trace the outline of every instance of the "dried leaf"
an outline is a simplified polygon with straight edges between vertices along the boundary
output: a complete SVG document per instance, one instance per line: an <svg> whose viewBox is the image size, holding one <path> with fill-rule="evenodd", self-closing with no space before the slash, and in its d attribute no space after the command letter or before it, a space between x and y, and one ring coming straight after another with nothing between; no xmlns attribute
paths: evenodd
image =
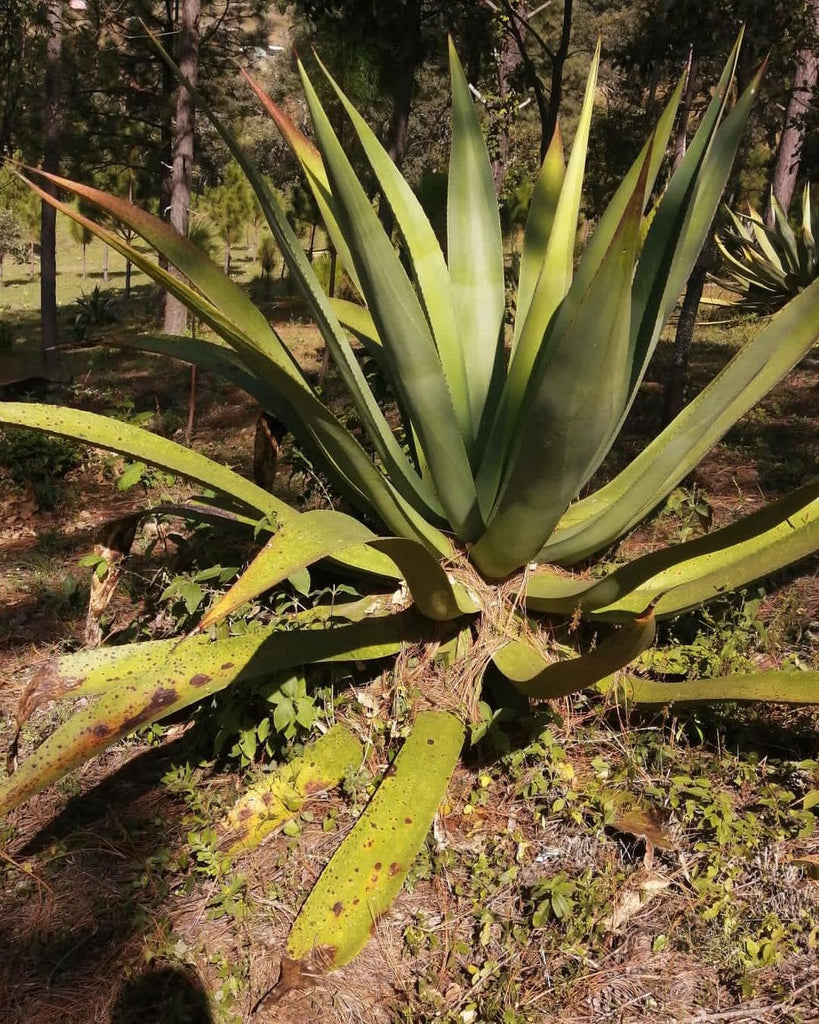
<svg viewBox="0 0 819 1024"><path fill-rule="evenodd" d="M668 851L676 850L677 846L668 834L662 813L657 808L635 806L625 809L615 817L609 826L614 831L628 835L638 839L642 839L657 849Z"/></svg>

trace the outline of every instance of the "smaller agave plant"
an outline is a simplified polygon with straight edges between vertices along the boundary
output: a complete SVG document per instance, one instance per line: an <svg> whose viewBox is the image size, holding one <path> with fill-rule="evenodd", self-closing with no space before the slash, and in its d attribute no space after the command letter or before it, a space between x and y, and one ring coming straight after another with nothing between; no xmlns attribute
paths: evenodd
<svg viewBox="0 0 819 1024"><path fill-rule="evenodd" d="M351 103L323 69L355 131L365 160L395 216L404 252L386 235L306 72L300 68L315 135L311 143L247 75L296 155L360 301L340 301L324 294L269 184L199 94L196 98L248 176L288 268L324 339L349 398L344 423L325 405L276 331L243 291L199 250L162 221L126 202L80 183L29 170L28 182L45 200L82 223L178 297L213 334L208 339L141 335L132 345L187 361L235 382L285 423L347 501L350 513L328 508L302 513L224 466L146 430L82 411L21 403L0 404L0 423L62 434L183 474L211 491L177 511L190 518L227 519L270 537L238 581L208 609L194 636L68 654L47 665L25 692L20 721L46 700L86 699L0 786L2 814L131 731L184 709L237 682L262 679L283 685L306 665L393 658L396 674L412 672L415 718L401 750L366 809L325 869L294 923L284 956L283 985L343 965L358 953L400 889L454 770L490 673L535 701L618 684L629 699L664 704L677 699L819 701L819 672L788 670L673 683L620 672L654 641L656 620L690 609L819 549L819 479L707 536L659 550L616 568L590 564L661 503L726 431L790 371L819 339L819 282L809 286L766 324L669 426L601 487L594 477L623 427L660 336L711 227L759 82L759 74L732 107L728 102L740 45L737 41L691 145L656 205L652 204L684 83L677 83L654 131L621 184L576 265L574 250L599 57L595 55L569 161L557 132L532 193L513 305L508 311L501 232L488 152L462 66L451 46L452 138L448 183L446 256L412 189ZM353 579L360 599L295 610L252 634L234 636L222 628L230 613L317 562L340 579ZM233 831L260 805L276 807L275 820L359 755L347 737L317 746L262 798L244 805ZM38 187L43 177L125 225L184 274L173 277L147 254ZM351 334L378 360L394 397L388 416L371 389Z"/></svg>
<svg viewBox="0 0 819 1024"><path fill-rule="evenodd" d="M768 228L757 209L749 202L746 213L737 213L726 207L730 225L715 237L723 262L723 271L713 279L724 288L741 294L741 299L735 305L764 314L773 313L806 288L819 277L819 251L814 233L815 226L819 223L819 201L811 197L811 184L806 184L802 195L801 224L795 230L790 224L786 212L774 195L771 200L775 223Z"/></svg>

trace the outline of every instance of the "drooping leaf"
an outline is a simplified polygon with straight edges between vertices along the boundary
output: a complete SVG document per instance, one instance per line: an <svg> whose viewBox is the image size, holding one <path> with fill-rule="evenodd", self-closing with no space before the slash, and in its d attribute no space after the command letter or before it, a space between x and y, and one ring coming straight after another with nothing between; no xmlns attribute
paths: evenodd
<svg viewBox="0 0 819 1024"><path fill-rule="evenodd" d="M365 526L349 516L329 510L315 510L301 515L299 519L285 525L273 536L236 583L200 621L196 631L206 630L237 608L291 576L293 572L328 556L345 560L350 549L366 544L387 556L402 572L415 602L423 614L437 621L448 620L477 610L477 605L462 588L451 583L437 559L418 543L399 538L378 538Z"/></svg>
<svg viewBox="0 0 819 1024"><path fill-rule="evenodd" d="M232 309L230 292L225 298L226 306L219 308L145 256L142 252L29 182L30 187L48 203L85 227L167 289L242 354L250 369L275 384L322 455L325 468L340 484L345 493L360 507L374 510L394 533L421 538L434 549L447 548L443 538L433 526L414 515L408 503L374 466L370 457L330 411L326 409L303 380L290 355L275 335L281 351L249 338L226 314ZM147 217L150 230L145 239L166 242L167 225L120 199L115 208L109 209L106 194L84 186L76 186L90 203L99 201L100 209L113 216L120 215L138 234ZM211 262L193 245L193 255L184 248L186 272ZM410 487L405 493L421 502L422 506L430 512L429 503L413 487L412 480L398 472L396 476L398 484ZM73 189L76 183L37 172L67 189ZM177 241L166 244L168 258L178 251ZM299 424L291 424L291 428L298 431ZM248 301L238 288L242 301Z"/></svg>
<svg viewBox="0 0 819 1024"><path fill-rule="evenodd" d="M310 797L336 786L346 775L361 766L364 751L360 740L345 726L337 723L325 734L307 745L303 753L262 778L242 793L227 815L216 827L220 847L233 856L255 849L269 834L299 814Z"/></svg>
<svg viewBox="0 0 819 1024"><path fill-rule="evenodd" d="M533 611L568 613L579 607L592 617L613 620L626 619L657 598L657 617L667 618L752 582L802 558L819 548L819 483L817 479L728 526L699 538L669 547L634 560L601 579L573 579L544 568L528 576L525 595L526 606Z"/></svg>
<svg viewBox="0 0 819 1024"><path fill-rule="evenodd" d="M269 676L273 671L310 663L365 660L395 655L405 640L424 636L423 620L406 611L327 629L282 630L272 626L258 633L212 642L204 637L132 645L131 650L114 649L111 659L100 659L79 683L69 661L54 663L51 671L68 675L68 679L56 675L48 684L55 690L92 688L101 696L78 710L29 755L12 777L0 782L0 816L135 729L162 719L238 681Z"/></svg>
<svg viewBox="0 0 819 1024"><path fill-rule="evenodd" d="M295 518L300 514L266 491L227 468L190 449L138 427L89 412L48 405L0 402L0 425L21 426L74 439L137 459L196 481L225 495L244 508L252 510L259 516L274 515L282 522Z"/></svg>
<svg viewBox="0 0 819 1024"><path fill-rule="evenodd" d="M588 654L549 663L530 643L512 640L493 655L493 661L503 674L526 696L537 699L554 699L578 692L592 686L628 665L654 642L656 623L653 606L649 608L609 635Z"/></svg>
<svg viewBox="0 0 819 1024"><path fill-rule="evenodd" d="M726 701L735 702L758 701L804 705L819 703L819 672L794 670L765 671L680 682L659 682L632 676L623 677L619 682L625 696L636 704L659 704L712 702Z"/></svg>
<svg viewBox="0 0 819 1024"><path fill-rule="evenodd" d="M460 753L464 739L464 726L457 717L447 712L429 711L420 713L393 765L393 772L384 779L362 815L326 867L298 914L287 942L287 958L309 972L332 970L347 963L365 946L380 916L388 911L394 901L430 827Z"/></svg>

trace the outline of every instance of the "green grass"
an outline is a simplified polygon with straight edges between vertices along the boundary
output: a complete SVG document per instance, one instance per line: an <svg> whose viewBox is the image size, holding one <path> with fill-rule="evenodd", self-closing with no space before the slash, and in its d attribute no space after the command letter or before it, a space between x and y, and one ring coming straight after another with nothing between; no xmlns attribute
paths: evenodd
<svg viewBox="0 0 819 1024"><path fill-rule="evenodd" d="M64 310L84 294L90 293L95 286L109 290L115 295L123 291L125 284L125 260L120 254L109 250L109 281L103 282L104 245L96 238L86 246L86 277L82 273L82 246L72 236L64 217L59 217L57 227L57 307ZM39 257L35 256L34 275L31 279L28 261L18 264L8 259L4 264L3 284L0 288L0 312L29 313L40 309ZM234 246L232 252L232 274L235 280L245 284L260 273L251 236L251 244ZM148 277L132 267L132 287L137 290L152 285ZM213 257L220 265L222 256L220 251Z"/></svg>

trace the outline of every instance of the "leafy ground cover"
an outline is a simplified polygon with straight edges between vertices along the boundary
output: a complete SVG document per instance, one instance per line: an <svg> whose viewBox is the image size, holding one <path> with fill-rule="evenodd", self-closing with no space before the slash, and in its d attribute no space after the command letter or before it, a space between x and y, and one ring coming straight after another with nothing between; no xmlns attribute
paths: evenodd
<svg viewBox="0 0 819 1024"><path fill-rule="evenodd" d="M405 892L362 957L342 970L257 1011L256 1020L475 1022L731 1020L778 1023L819 1020L819 971L816 966L819 843L813 831L819 790L815 713L732 706L713 713L675 708L647 716L586 696L530 710L501 691L486 716L484 737L455 778ZM190 730L173 723L121 744L15 813L2 825L0 1001L4 1021L244 1021L275 980L288 927L331 851L356 819L386 762L388 740L404 733L419 666L408 653L395 673L295 681L276 705L257 692L230 696L203 710ZM174 480L140 472L112 457L44 449L6 452L2 493L0 604L0 744L9 747L16 705L30 672L56 650L82 642L94 540L103 522L144 502L185 493ZM816 473L818 358L813 354L741 422L656 515L611 555L616 561L727 522ZM819 562L815 557L790 570L769 593L750 587L736 601L670 623L672 672L694 674L791 664L819 667ZM223 544L215 573L212 538L162 521L147 526L103 625L114 637L171 635L186 628L249 552ZM338 719L347 722L367 746L364 764L336 789L314 799L255 851L230 859L213 827L265 766ZM51 396L72 405L141 420L169 436L185 436L189 379L187 369L147 357L89 347L72 356L73 382ZM256 412L236 390L202 378L199 382L193 446L251 474ZM285 444L275 485L308 507L326 500L326 486L300 453ZM748 332L741 326L701 330L691 387L707 382ZM623 437L620 455L626 462L659 415L662 348ZM288 344L305 352L316 376L322 356L312 329L292 320L281 327ZM67 712L47 710L33 717L23 736L24 753ZM13 321L23 346L34 323L19 303ZM15 480L15 464L46 466L40 491L31 473ZM119 323L95 331L127 329L134 310L115 305ZM247 620L276 614L276 605L262 602L245 612ZM134 302L140 317L150 317L153 299L144 293ZM309 601L295 588L278 600Z"/></svg>

